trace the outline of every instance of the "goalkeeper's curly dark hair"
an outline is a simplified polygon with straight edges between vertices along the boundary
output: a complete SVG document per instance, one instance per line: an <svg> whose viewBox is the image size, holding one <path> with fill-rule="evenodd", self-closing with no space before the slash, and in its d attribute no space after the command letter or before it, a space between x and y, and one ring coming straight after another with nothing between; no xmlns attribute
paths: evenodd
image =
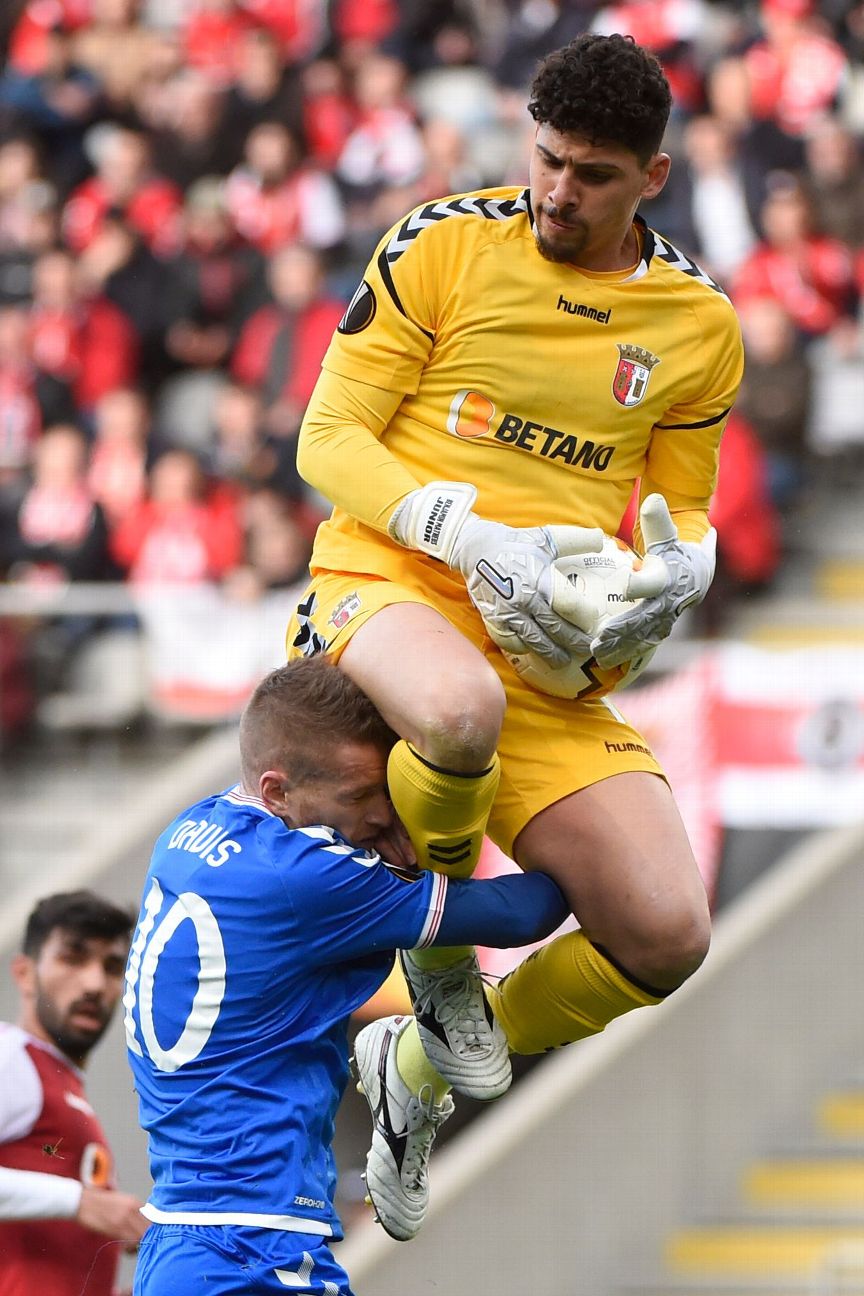
<svg viewBox="0 0 864 1296"><path fill-rule="evenodd" d="M535 121L547 124L559 132L581 135L593 143L616 143L630 149L643 165L660 149L672 102L669 85L657 59L628 36L584 34L544 58L532 85L528 109Z"/></svg>

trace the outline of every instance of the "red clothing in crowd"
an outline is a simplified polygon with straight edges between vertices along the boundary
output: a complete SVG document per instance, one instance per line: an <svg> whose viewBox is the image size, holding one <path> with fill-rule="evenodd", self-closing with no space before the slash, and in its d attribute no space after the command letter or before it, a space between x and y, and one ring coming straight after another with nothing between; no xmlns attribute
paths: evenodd
<svg viewBox="0 0 864 1296"><path fill-rule="evenodd" d="M90 409L103 395L118 388L134 384L138 367L139 341L133 325L124 313L105 298L95 298L74 310L64 311L34 306L31 317L31 340L33 360L39 370L69 385L78 409Z"/></svg>
<svg viewBox="0 0 864 1296"><path fill-rule="evenodd" d="M55 29L72 31L85 25L91 18L91 0L31 0L15 28L10 43L9 64L26 75L37 75L45 69L47 37Z"/></svg>
<svg viewBox="0 0 864 1296"><path fill-rule="evenodd" d="M61 581L103 580L114 574L108 559L106 526L103 512L84 483L59 486L41 484L37 481L28 489L18 511L15 534L6 538L7 555L13 566L24 565L19 577L31 585L54 584Z"/></svg>
<svg viewBox="0 0 864 1296"><path fill-rule="evenodd" d="M233 78L236 65L236 53L241 35L251 26L249 17L241 11L222 13L205 10L193 11L189 16L183 36L185 62L203 73L218 84L227 86Z"/></svg>
<svg viewBox="0 0 864 1296"><path fill-rule="evenodd" d="M393 32L399 19L399 9L397 0L338 0L333 17L333 27L340 41L356 41L378 43Z"/></svg>
<svg viewBox="0 0 864 1296"><path fill-rule="evenodd" d="M23 539L30 545L39 546L50 544L71 548L80 545L90 527L93 514L93 499L83 482L78 487L62 488L35 485L30 488L22 503L19 515L19 530Z"/></svg>
<svg viewBox="0 0 864 1296"><path fill-rule="evenodd" d="M356 104L350 96L336 89L308 95L303 102L303 128L310 156L327 171L334 170L348 139L358 122L359 112Z"/></svg>
<svg viewBox="0 0 864 1296"><path fill-rule="evenodd" d="M268 392L272 399L288 401L302 407L308 403L319 374L322 360L336 326L344 313L344 304L334 299L323 299L312 304L295 316L289 317L275 305L264 306L252 315L241 332L232 362L232 374L241 383L257 389L264 389L271 374L271 360L282 329L287 327L291 332L288 362L285 366L283 385L278 393Z"/></svg>
<svg viewBox="0 0 864 1296"><path fill-rule="evenodd" d="M311 167L301 167L277 186L264 188L255 174L243 168L235 170L226 183L226 200L234 225L240 235L265 255L271 254L284 245L302 241L316 245L314 230L317 218L327 224L333 220L329 209L334 205L331 196L332 183L329 177Z"/></svg>
<svg viewBox="0 0 864 1296"><path fill-rule="evenodd" d="M60 1052L16 1027L2 1024L0 1028L0 1084L4 1097L0 1102L0 1165L8 1169L52 1174L96 1187L114 1187L114 1164L102 1126L86 1098L82 1074ZM3 1296L112 1296L121 1244L86 1228L69 1218L0 1222L0 1248Z"/></svg>
<svg viewBox="0 0 864 1296"><path fill-rule="evenodd" d="M764 585L775 575L781 556L780 520L769 495L764 452L751 427L744 419L733 413L730 417L722 438L717 489L711 504L709 516L718 533L718 545L727 568L737 581L745 585Z"/></svg>
<svg viewBox="0 0 864 1296"><path fill-rule="evenodd" d="M95 500L101 505L110 529L146 497L146 457L144 449L124 441L96 441L92 451L88 476L88 486Z"/></svg>
<svg viewBox="0 0 864 1296"><path fill-rule="evenodd" d="M822 116L830 112L846 72L847 60L841 48L833 40L814 32L802 30L786 49L781 49L767 40L758 42L743 55L749 80L751 111L756 118L774 120L788 135L801 136Z"/></svg>
<svg viewBox="0 0 864 1296"><path fill-rule="evenodd" d="M242 0L242 8L259 24L269 29L279 42L286 62L290 64L300 63L313 55L320 45L324 36L323 17L325 5L307 0ZM372 5L374 0L363 0L368 4Z"/></svg>
<svg viewBox="0 0 864 1296"><path fill-rule="evenodd" d="M750 426L744 419L733 413L729 418L722 437L717 487L710 506L709 519L718 531L718 549L729 572L741 584L755 586L767 583L776 572L781 556L780 527L777 512L769 496L764 452ZM631 545L639 492L635 489L617 533Z"/></svg>
<svg viewBox="0 0 864 1296"><path fill-rule="evenodd" d="M799 244L793 251L760 244L741 266L734 280L732 296L737 304L757 297L770 297L783 305L799 329L811 335L820 335L829 330L851 308L855 290L852 257L846 246L837 240L819 236L811 236Z"/></svg>
<svg viewBox="0 0 864 1296"><path fill-rule="evenodd" d="M856 286L860 298L864 298L864 248L856 253L854 263L854 271Z"/></svg>
<svg viewBox="0 0 864 1296"><path fill-rule="evenodd" d="M162 505L152 500L143 501L116 527L111 542L113 556L127 570L132 581L142 584L194 583L219 580L241 562L243 548L243 535L234 500L226 489L214 490L206 499L181 505Z"/></svg>
<svg viewBox="0 0 864 1296"><path fill-rule="evenodd" d="M680 56L677 52L693 38L693 9L677 0L625 0L605 10L603 30L607 32L626 32L639 44L652 51L660 57L677 106L690 112L699 111L702 101L702 78L695 59Z"/></svg>
<svg viewBox="0 0 864 1296"><path fill-rule="evenodd" d="M182 204L182 194L174 184L160 177L155 177L143 182L123 210L123 218L141 237L154 254L165 257L171 254L178 248L180 232L179 220ZM63 231L66 242L73 251L80 252L90 244L100 229L109 211L114 210L114 203L103 182L97 175L83 182L75 189L65 207L63 215Z"/></svg>

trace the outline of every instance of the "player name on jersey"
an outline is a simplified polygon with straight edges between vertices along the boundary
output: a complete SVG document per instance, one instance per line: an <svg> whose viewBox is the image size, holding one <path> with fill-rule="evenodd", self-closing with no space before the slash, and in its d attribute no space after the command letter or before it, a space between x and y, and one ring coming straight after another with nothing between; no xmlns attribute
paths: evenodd
<svg viewBox="0 0 864 1296"><path fill-rule="evenodd" d="M229 837L228 830L219 824L215 824L205 819L199 820L184 820L172 834L168 844L169 848L185 850L203 858L205 863L217 868L226 862L232 854L239 854L243 848L240 844Z"/></svg>

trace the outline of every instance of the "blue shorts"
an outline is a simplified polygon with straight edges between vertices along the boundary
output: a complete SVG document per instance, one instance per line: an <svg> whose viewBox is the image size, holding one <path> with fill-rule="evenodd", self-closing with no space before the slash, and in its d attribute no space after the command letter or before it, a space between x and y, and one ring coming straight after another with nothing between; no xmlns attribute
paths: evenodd
<svg viewBox="0 0 864 1296"><path fill-rule="evenodd" d="M336 1261L323 1237L282 1231L239 1226L151 1224L141 1241L132 1296L234 1296L288 1296L353 1296L346 1273Z"/></svg>

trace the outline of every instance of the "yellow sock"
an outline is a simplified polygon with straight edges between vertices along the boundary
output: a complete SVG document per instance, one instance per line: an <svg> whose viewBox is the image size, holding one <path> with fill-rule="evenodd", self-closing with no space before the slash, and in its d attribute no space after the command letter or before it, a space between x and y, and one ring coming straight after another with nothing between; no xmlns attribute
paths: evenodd
<svg viewBox="0 0 864 1296"><path fill-rule="evenodd" d="M470 877L476 867L489 814L500 780L500 765L496 754L488 768L478 773L458 773L442 769L421 757L404 739L392 748L388 763L388 783L392 802L410 837L421 867L458 878ZM470 947L415 951L413 955L418 966L427 969L445 967L471 953Z"/></svg>
<svg viewBox="0 0 864 1296"><path fill-rule="evenodd" d="M449 1091L450 1087L428 1060L419 1037L416 1021L412 1021L398 1039L396 1056L397 1068L403 1081L412 1093L418 1097L427 1085L432 1088L435 1104L439 1103Z"/></svg>
<svg viewBox="0 0 864 1296"><path fill-rule="evenodd" d="M520 1054L535 1054L565 1045L602 1031L611 1020L634 1008L659 1003L663 996L654 995L631 982L578 930L565 934L533 954L487 993L494 1013L506 1034L511 1051Z"/></svg>
<svg viewBox="0 0 864 1296"><path fill-rule="evenodd" d="M487 769L476 773L457 773L437 767L418 754L405 740L400 740L391 751L387 771L390 796L415 848L420 866L457 878L469 878L476 866L490 809L496 793L500 776L500 765L496 754Z"/></svg>

